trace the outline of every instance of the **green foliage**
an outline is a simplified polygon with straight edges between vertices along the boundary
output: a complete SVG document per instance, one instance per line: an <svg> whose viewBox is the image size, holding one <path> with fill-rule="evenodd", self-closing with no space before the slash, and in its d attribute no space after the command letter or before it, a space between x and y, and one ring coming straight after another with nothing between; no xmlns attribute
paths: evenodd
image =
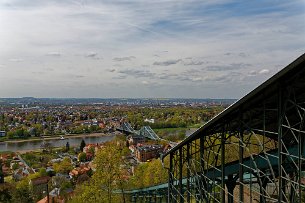
<svg viewBox="0 0 305 203"><path fill-rule="evenodd" d="M34 173L36 174L32 174L18 182L14 184L10 184L4 183L6 184L0 184L0 202L26 203L30 203L37 202L40 198L41 200L42 192L40 187L33 187L29 184L31 179L36 178L40 176L40 173Z"/></svg>
<svg viewBox="0 0 305 203"><path fill-rule="evenodd" d="M4 184L0 184L0 202L3 203L8 203L12 202L13 194L12 194L14 190L14 189L13 185L6 183Z"/></svg>
<svg viewBox="0 0 305 203"><path fill-rule="evenodd" d="M87 161L86 160L86 153L82 152L80 153L79 153L78 157L78 161L83 162Z"/></svg>
<svg viewBox="0 0 305 203"><path fill-rule="evenodd" d="M90 147L88 150L88 152L92 154L94 157L95 151L95 147Z"/></svg>
<svg viewBox="0 0 305 203"><path fill-rule="evenodd" d="M43 128L42 124L32 124L32 125L29 131L28 132L30 136L40 136L43 132Z"/></svg>
<svg viewBox="0 0 305 203"><path fill-rule="evenodd" d="M162 167L162 162L158 159L154 159L150 162L144 163L137 166L135 170L135 173L131 180L131 184L133 188L141 188L159 184L164 183L168 181L168 173L166 169ZM169 161L166 158L165 162Z"/></svg>
<svg viewBox="0 0 305 203"><path fill-rule="evenodd" d="M83 149L86 145L85 141L84 140L83 138L80 144L80 151L83 151Z"/></svg>
<svg viewBox="0 0 305 203"><path fill-rule="evenodd" d="M66 189L72 188L73 186L71 182L64 177L58 176L53 176L51 181L50 181L52 184L52 188L59 188L60 190L60 196L64 197L66 199L67 196Z"/></svg>
<svg viewBox="0 0 305 203"><path fill-rule="evenodd" d="M60 176L53 176L51 180L52 184L52 187L60 188L62 185L66 184L66 182L70 182L64 177Z"/></svg>
<svg viewBox="0 0 305 203"><path fill-rule="evenodd" d="M66 196L67 194L66 193L66 189L72 188L73 187L71 182L70 181L67 181L63 182L60 186L60 195L62 196Z"/></svg>
<svg viewBox="0 0 305 203"><path fill-rule="evenodd" d="M98 180L94 179L91 179L90 182L86 182L76 188L75 193L76 195L68 202L71 203L77 203L81 202L92 203L102 203L107 202L107 201L105 197L105 192L103 191L101 186Z"/></svg>
<svg viewBox="0 0 305 203"><path fill-rule="evenodd" d="M24 160L25 160L28 165L34 168L46 168L48 164L48 163L51 159L56 158L56 155L52 153L48 153L34 152L28 152L26 153L21 155Z"/></svg>
<svg viewBox="0 0 305 203"><path fill-rule="evenodd" d="M123 161L122 156L122 148L114 143L109 143L103 148L98 151L94 160L94 164L96 164L96 171L93 175L89 182L86 182L78 187L77 190L79 192L75 192L76 196L74 197L72 202L86 202L90 203L101 202L120 202L121 197L112 193L113 190L118 189L124 189L126 186L126 170L122 166Z"/></svg>
<svg viewBox="0 0 305 203"><path fill-rule="evenodd" d="M13 131L9 131L8 133L7 131L7 136L9 139L13 139L14 137L14 132Z"/></svg>
<svg viewBox="0 0 305 203"><path fill-rule="evenodd" d="M8 132L7 133L8 138L12 139L17 138L28 138L30 135L28 131L24 128L18 128L14 130L12 130Z"/></svg>
<svg viewBox="0 0 305 203"><path fill-rule="evenodd" d="M74 127L72 131L75 134L90 133L97 132L101 132L101 128L99 126L95 125L91 125L90 127L86 126L79 125L79 126Z"/></svg>
<svg viewBox="0 0 305 203"><path fill-rule="evenodd" d="M40 168L38 174L39 172L39 176L47 176L48 175L46 169L47 168Z"/></svg>
<svg viewBox="0 0 305 203"><path fill-rule="evenodd" d="M23 159L29 162L33 161L34 162L38 161L38 160L34 153L30 152L28 152L22 155Z"/></svg>
<svg viewBox="0 0 305 203"><path fill-rule="evenodd" d="M54 163L53 167L56 172L59 173L67 174L68 173L73 169L73 166L71 162L71 159L67 157L66 157L59 163Z"/></svg>
<svg viewBox="0 0 305 203"><path fill-rule="evenodd" d="M162 129L156 129L154 130L159 136L160 137L167 140L171 141L176 142L183 140L185 138L186 130L185 128L166 128Z"/></svg>
<svg viewBox="0 0 305 203"><path fill-rule="evenodd" d="M86 202L90 203L97 202L123 202L125 197L121 194L116 194L112 191L122 191L135 188L140 188L167 182L168 178L168 173L166 169L162 167L161 160L155 159L150 162L141 164L136 167L134 176L133 176L127 172L128 164L127 162L125 163L124 157L130 153L124 145L125 144L119 145L115 142L105 144L105 147L98 151L94 160L94 164L96 164L96 171L88 182L84 182L80 185L77 186L75 194L77 194L71 202ZM167 163L169 159L165 158L165 163Z"/></svg>
<svg viewBox="0 0 305 203"><path fill-rule="evenodd" d="M153 129L164 128L176 128L180 127L184 128L188 126L192 126L196 124L200 125L205 122L209 120L223 109L223 107L211 107L205 108L183 107L179 107L157 108L158 107L152 108L135 108L131 111L126 112L128 120L134 128L139 128L145 125L150 125ZM144 123L145 118L155 118L155 123Z"/></svg>
<svg viewBox="0 0 305 203"><path fill-rule="evenodd" d="M76 184L82 184L90 179L90 177L91 176L92 176L92 170L91 170L88 172L86 172L90 174L90 175L90 176L87 174L86 173L82 174L81 175L77 177Z"/></svg>
<svg viewBox="0 0 305 203"><path fill-rule="evenodd" d="M13 192L13 202L31 203L35 202L33 200L33 196L29 186L29 178L26 178L22 180L18 182L17 182L15 190Z"/></svg>
<svg viewBox="0 0 305 203"><path fill-rule="evenodd" d="M80 121L84 121L93 118L95 118L100 121L105 118L118 117L126 117L128 122L137 129L141 128L144 125L150 125L153 129L160 128L172 128L183 127L183 128L196 125L196 124L200 125L211 119L216 114L223 110L223 107L188 107L184 106L170 107L156 107L152 108L148 107L141 107L136 106L125 108L109 107L104 111L95 108L83 109L79 107L80 114L68 115L64 113L60 115L62 122L69 121L70 125L56 129L58 119L58 115L47 110L40 112L27 112L17 111L13 113L15 115L0 114L0 129L7 131L7 136L3 138L0 138L0 140L13 139L26 139L30 136L51 135L51 136L60 134L64 131L77 134L97 132L102 132L103 130L97 125L81 125ZM147 123L143 121L147 118L151 118L155 119L155 123ZM106 121L102 121L110 128L111 123Z"/></svg>
<svg viewBox="0 0 305 203"><path fill-rule="evenodd" d="M19 165L16 163L15 162L12 166L12 168L14 171L19 168Z"/></svg>
<svg viewBox="0 0 305 203"><path fill-rule="evenodd" d="M126 135L124 134L119 134L115 136L115 140L121 142L127 141L126 140Z"/></svg>

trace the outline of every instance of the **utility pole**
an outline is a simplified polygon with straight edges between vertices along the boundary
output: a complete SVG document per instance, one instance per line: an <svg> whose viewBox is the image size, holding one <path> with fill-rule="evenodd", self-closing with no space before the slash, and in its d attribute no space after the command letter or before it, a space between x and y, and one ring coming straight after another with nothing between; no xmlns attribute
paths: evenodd
<svg viewBox="0 0 305 203"><path fill-rule="evenodd" d="M2 159L0 159L0 184L3 183L4 183L4 174L2 168Z"/></svg>

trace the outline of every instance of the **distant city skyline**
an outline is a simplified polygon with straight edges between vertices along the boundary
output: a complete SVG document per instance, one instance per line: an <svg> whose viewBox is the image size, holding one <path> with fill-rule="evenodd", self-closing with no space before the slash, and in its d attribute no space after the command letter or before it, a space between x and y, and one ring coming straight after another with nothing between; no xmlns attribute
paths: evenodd
<svg viewBox="0 0 305 203"><path fill-rule="evenodd" d="M189 1L163 0L150 1L144 0L93 1L87 0L62 0L43 1L35 0L0 0L0 98L20 97L55 98L230 98L237 99L243 96L290 63L305 52L305 1L251 1L209 0L205 1L193 0Z"/></svg>

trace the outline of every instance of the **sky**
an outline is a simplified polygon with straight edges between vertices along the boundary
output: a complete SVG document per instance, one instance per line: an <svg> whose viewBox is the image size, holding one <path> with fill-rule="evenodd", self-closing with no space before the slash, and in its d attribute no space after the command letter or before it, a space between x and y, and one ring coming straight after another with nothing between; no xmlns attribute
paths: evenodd
<svg viewBox="0 0 305 203"><path fill-rule="evenodd" d="M106 0L0 0L0 97L65 97L125 98L240 98L279 71L305 52L305 1L259 0L252 1L236 0Z"/></svg>

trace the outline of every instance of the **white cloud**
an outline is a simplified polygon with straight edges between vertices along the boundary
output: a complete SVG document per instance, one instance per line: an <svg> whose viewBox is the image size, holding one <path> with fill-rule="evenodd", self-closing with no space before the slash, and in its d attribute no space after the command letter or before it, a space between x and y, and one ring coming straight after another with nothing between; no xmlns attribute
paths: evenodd
<svg viewBox="0 0 305 203"><path fill-rule="evenodd" d="M90 52L85 55L87 57L93 58L97 56L98 54L95 52Z"/></svg>
<svg viewBox="0 0 305 203"><path fill-rule="evenodd" d="M257 75L257 71L252 70L246 75L250 77L255 76Z"/></svg>
<svg viewBox="0 0 305 203"><path fill-rule="evenodd" d="M179 59L176 59L178 60L173 60L161 61L157 61L153 63L153 65L160 66L168 66L177 64L183 60Z"/></svg>
<svg viewBox="0 0 305 203"><path fill-rule="evenodd" d="M191 81L196 81L194 82L198 81L202 81L202 78L200 77L196 77L191 79L193 80Z"/></svg>
<svg viewBox="0 0 305 203"><path fill-rule="evenodd" d="M116 71L116 69L107 69L108 72L112 72L112 73Z"/></svg>
<svg viewBox="0 0 305 203"><path fill-rule="evenodd" d="M136 58L137 57L131 56L127 56L129 57L117 57L113 58L113 61L121 62L122 61L129 61Z"/></svg>
<svg viewBox="0 0 305 203"><path fill-rule="evenodd" d="M45 55L49 56L53 56L57 57L61 56L61 53L57 52L50 52Z"/></svg>
<svg viewBox="0 0 305 203"><path fill-rule="evenodd" d="M13 1L0 1L0 60L9 63L1 68L1 77L0 84L0 96L15 96L33 93L29 88L23 88L25 83L33 88L45 84L44 90L38 90L34 96L65 96L72 95L80 97L84 94L103 97L113 95L117 97L124 96L120 88L124 88L128 92L133 92L137 88L137 96L148 94L147 90L139 87L138 77L151 84L163 84L160 89L151 93L151 97L162 94L170 96L188 97L201 95L208 98L217 93L222 97L239 97L262 81L268 76L288 64L304 51L305 43L305 19L304 5L300 2L235 2L231 0L203 1L196 0L186 1L141 0L127 1L36 1L11 0ZM231 2L239 4L240 10L228 9ZM18 81L8 89L4 88L7 80ZM227 91L227 86L236 86L235 92ZM77 87L81 78L85 91ZM29 74L43 72L51 69L47 74ZM100 89L101 95L96 95L96 88ZM266 7L272 8L266 13ZM65 84L70 88L62 88ZM234 74L238 71L240 75Z"/></svg>
<svg viewBox="0 0 305 203"><path fill-rule="evenodd" d="M268 74L270 71L267 69L263 69L258 72L260 74Z"/></svg>
<svg viewBox="0 0 305 203"><path fill-rule="evenodd" d="M20 58L12 58L8 60L11 62L23 62L24 60Z"/></svg>

